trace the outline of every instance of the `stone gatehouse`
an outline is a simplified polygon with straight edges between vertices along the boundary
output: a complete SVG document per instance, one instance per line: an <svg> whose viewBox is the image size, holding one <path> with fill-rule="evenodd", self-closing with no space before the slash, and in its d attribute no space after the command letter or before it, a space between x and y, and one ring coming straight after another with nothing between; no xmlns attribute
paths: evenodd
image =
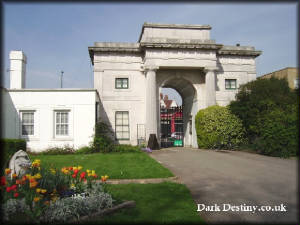
<svg viewBox="0 0 300 225"><path fill-rule="evenodd" d="M160 140L159 89L165 87L173 88L181 95L183 102L184 146L197 147L197 143L194 120L195 115L199 110L215 104L224 106L234 99L240 85L256 79L256 71L255 58L262 53L251 46L229 46L217 43L210 38L211 27L207 25L189 25L144 23L137 43L94 42L94 46L88 47L91 60L94 67L94 88L98 91L100 98L98 110L103 121L109 124L114 131L116 140L122 144L131 144L136 145L139 139L143 139L147 142L150 134L155 134Z"/></svg>

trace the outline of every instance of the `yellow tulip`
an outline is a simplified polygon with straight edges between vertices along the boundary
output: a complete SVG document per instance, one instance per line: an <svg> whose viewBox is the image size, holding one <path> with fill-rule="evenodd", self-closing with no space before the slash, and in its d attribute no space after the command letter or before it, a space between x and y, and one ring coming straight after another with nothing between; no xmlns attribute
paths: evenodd
<svg viewBox="0 0 300 225"><path fill-rule="evenodd" d="M38 187L36 190L37 193L40 193L41 191L40 187L39 189Z"/></svg>
<svg viewBox="0 0 300 225"><path fill-rule="evenodd" d="M45 189L41 189L41 193L43 193L43 194L47 192L47 190Z"/></svg>
<svg viewBox="0 0 300 225"><path fill-rule="evenodd" d="M38 173L33 176L33 177L37 179L40 179L42 177L40 173Z"/></svg>

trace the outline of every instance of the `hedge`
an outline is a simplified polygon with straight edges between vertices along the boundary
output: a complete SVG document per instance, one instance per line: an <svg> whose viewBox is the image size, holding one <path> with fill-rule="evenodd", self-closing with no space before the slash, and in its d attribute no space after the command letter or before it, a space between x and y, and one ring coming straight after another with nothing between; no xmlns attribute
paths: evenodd
<svg viewBox="0 0 300 225"><path fill-rule="evenodd" d="M211 106L198 112L195 119L197 138L198 146L199 148L218 149L235 149L237 148L246 141L245 136L245 129L243 128L241 120L237 116L233 115L227 107L215 106Z"/></svg>
<svg viewBox="0 0 300 225"><path fill-rule="evenodd" d="M26 151L26 141L23 139L0 139L0 144L2 148L2 155L3 157L2 162L3 164L1 165L7 166L10 159L13 155L13 154L19 150L23 150Z"/></svg>
<svg viewBox="0 0 300 225"><path fill-rule="evenodd" d="M232 113L233 113L241 119L246 130L248 140L251 148L259 153L272 156L287 157L298 155L299 129L299 89L293 90L289 88L288 83L286 79L278 79L273 77L270 79L259 79L240 86L236 99L230 103L229 107Z"/></svg>

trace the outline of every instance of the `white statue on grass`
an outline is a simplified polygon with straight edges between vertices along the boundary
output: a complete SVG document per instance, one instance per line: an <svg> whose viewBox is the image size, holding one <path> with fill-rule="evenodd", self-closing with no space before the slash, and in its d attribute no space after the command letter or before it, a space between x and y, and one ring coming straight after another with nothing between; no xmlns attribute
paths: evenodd
<svg viewBox="0 0 300 225"><path fill-rule="evenodd" d="M31 162L28 155L25 151L21 150L19 150L13 155L9 163L9 167L11 170L11 174L17 174L18 176L22 176L26 174L26 169L30 167L31 166Z"/></svg>

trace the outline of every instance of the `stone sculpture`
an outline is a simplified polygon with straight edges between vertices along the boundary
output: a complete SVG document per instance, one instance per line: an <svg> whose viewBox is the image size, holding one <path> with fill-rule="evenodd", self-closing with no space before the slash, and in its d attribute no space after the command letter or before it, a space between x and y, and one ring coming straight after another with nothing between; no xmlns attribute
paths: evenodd
<svg viewBox="0 0 300 225"><path fill-rule="evenodd" d="M16 175L21 176L25 175L26 171L27 168L31 166L31 160L30 160L28 155L25 151L21 150L19 150L13 155L9 163L9 167L11 170L12 171L11 174L18 174Z"/></svg>

